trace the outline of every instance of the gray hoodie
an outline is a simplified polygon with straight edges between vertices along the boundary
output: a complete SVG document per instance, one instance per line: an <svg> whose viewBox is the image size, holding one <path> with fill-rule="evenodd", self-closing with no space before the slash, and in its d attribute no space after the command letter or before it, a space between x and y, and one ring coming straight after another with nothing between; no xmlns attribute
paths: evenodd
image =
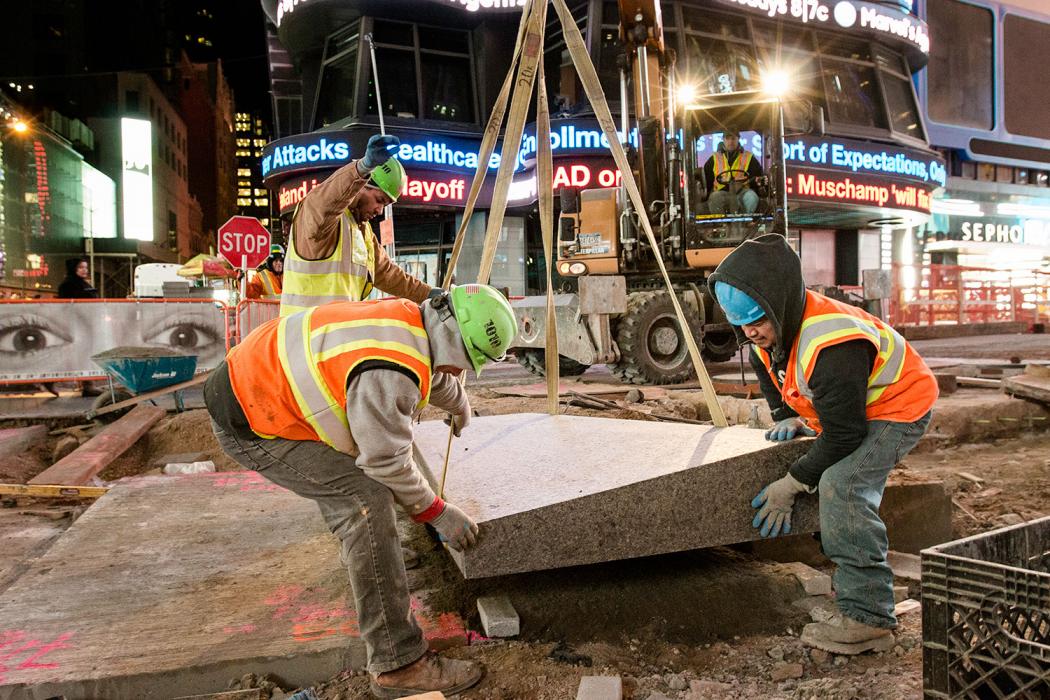
<svg viewBox="0 0 1050 700"><path fill-rule="evenodd" d="M371 478L381 483L392 491L395 499L410 515L418 514L431 505L436 495L415 464L412 456L413 422L418 416L421 393L414 380L406 374L393 369L379 367L358 373L348 384L346 414L360 453L355 463ZM422 304L422 314L430 345L432 368L447 365L473 371L456 320L447 312L434 310L428 300ZM442 372L433 372L429 404L452 414L458 414L470 410L466 391L455 376Z"/></svg>

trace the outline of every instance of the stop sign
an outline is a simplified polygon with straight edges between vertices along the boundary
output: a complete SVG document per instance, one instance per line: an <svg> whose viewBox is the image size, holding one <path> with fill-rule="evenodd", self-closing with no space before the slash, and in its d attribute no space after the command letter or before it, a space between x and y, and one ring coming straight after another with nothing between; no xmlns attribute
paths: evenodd
<svg viewBox="0 0 1050 700"><path fill-rule="evenodd" d="M268 257L271 239L270 234L257 218L243 216L233 216L218 229L218 251L233 267L245 269L256 268Z"/></svg>

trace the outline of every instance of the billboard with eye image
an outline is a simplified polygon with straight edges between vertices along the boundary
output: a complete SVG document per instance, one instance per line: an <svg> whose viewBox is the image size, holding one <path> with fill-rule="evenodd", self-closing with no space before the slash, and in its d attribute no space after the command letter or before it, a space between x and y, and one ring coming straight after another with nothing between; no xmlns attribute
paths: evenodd
<svg viewBox="0 0 1050 700"><path fill-rule="evenodd" d="M165 348L198 357L198 371L214 368L224 359L226 348L226 307L211 301L116 301L55 300L51 301L7 301L0 303L0 383L97 378L104 376L101 369L89 358L104 351L127 346Z"/></svg>

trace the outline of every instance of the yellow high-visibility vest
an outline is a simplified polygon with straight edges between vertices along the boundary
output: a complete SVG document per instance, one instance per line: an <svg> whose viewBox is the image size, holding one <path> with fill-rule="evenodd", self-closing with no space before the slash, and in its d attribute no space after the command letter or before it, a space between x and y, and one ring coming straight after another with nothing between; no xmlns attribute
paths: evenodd
<svg viewBox="0 0 1050 700"><path fill-rule="evenodd" d="M730 163L724 151L718 150L714 155L714 179L713 188L715 191L726 189L726 185L719 182L718 175L732 169L746 171L749 167L753 156L751 152L742 150L737 152L737 157Z"/></svg>
<svg viewBox="0 0 1050 700"><path fill-rule="evenodd" d="M325 259L315 261L302 259L296 251L294 224L284 270L280 315L285 316L310 308L333 302L346 301L361 301L367 298L373 288L375 269L374 235L368 221L359 226L348 209L341 214L339 237L333 253Z"/></svg>

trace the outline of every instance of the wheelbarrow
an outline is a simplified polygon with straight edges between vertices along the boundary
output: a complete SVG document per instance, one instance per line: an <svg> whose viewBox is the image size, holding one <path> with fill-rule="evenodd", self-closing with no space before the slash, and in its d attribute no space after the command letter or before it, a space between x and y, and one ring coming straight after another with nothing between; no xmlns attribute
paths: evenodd
<svg viewBox="0 0 1050 700"><path fill-rule="evenodd" d="M187 388L201 384L207 379L207 372L195 376L198 356L182 354L176 351L152 347L118 347L96 355L91 358L105 372L108 382L108 391L99 396L86 414L88 420L127 409L144 401L150 401L168 393L173 395L177 412L185 411L182 392ZM115 386L118 381L122 388Z"/></svg>

